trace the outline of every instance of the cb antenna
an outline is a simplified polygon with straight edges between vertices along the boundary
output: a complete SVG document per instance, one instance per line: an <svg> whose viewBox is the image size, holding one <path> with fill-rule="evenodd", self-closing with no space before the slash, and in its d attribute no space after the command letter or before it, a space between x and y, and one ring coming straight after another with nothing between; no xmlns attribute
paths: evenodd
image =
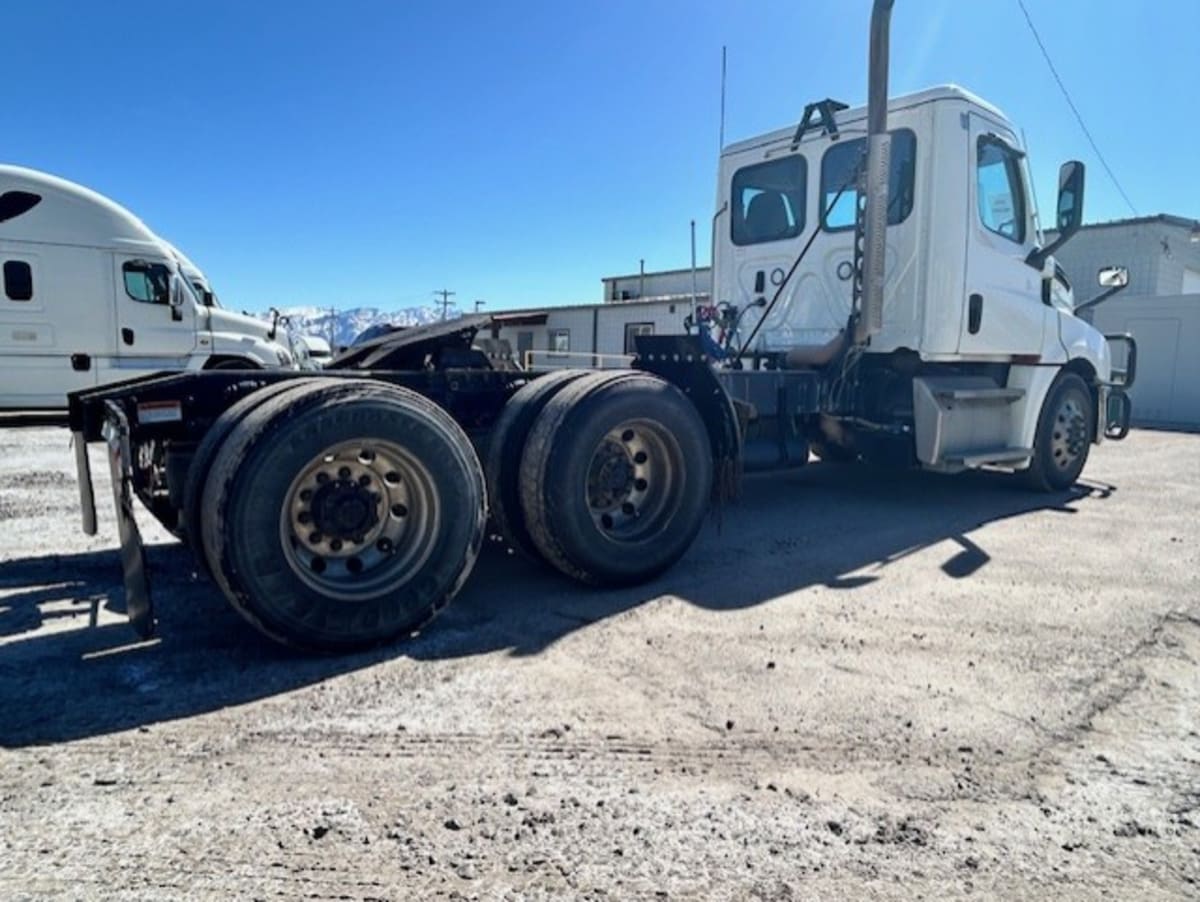
<svg viewBox="0 0 1200 902"><path fill-rule="evenodd" d="M721 59L720 115L719 136L719 153L723 151L724 147L726 92L727 48L723 44Z"/></svg>

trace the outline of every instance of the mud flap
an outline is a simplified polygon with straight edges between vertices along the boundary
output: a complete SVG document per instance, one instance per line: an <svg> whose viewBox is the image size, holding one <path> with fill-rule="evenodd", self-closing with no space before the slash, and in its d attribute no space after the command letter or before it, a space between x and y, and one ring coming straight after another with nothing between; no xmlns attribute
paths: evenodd
<svg viewBox="0 0 1200 902"><path fill-rule="evenodd" d="M148 584L145 551L133 510L132 473L128 422L121 408L111 401L106 404L108 414L102 432L107 443L114 499L118 524L127 616L136 633L144 640L153 636L155 627L154 611Z"/></svg>

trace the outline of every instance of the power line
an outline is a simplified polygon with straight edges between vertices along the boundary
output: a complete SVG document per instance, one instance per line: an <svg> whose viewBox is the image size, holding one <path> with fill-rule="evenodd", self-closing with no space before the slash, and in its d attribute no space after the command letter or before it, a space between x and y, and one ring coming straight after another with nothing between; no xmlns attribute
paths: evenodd
<svg viewBox="0 0 1200 902"><path fill-rule="evenodd" d="M1081 114L1070 95L1051 58L1048 51L1033 22L1023 0L1016 0L1051 72L1096 156L1119 192L1136 217L1138 212L1101 152L1085 123Z"/></svg>

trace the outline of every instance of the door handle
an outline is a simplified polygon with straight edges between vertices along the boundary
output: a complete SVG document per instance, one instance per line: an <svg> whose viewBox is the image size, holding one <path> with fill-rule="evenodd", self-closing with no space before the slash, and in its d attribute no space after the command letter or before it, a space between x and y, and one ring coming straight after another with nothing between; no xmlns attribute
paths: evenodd
<svg viewBox="0 0 1200 902"><path fill-rule="evenodd" d="M125 345L130 346L134 345L135 338L134 331L130 328L124 326L121 330L122 341Z"/></svg>
<svg viewBox="0 0 1200 902"><path fill-rule="evenodd" d="M972 294L969 296L968 313L968 332L971 334L976 334L980 331L983 309L983 297L979 294Z"/></svg>

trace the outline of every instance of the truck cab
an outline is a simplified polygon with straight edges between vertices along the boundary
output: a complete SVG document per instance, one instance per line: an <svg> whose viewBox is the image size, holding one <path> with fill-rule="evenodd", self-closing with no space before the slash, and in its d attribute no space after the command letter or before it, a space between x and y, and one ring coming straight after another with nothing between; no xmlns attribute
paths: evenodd
<svg viewBox="0 0 1200 902"><path fill-rule="evenodd" d="M1042 283L1053 279L1053 260L1043 269L1029 265L1030 256L1043 242L1030 189L1029 170L1018 133L998 109L959 87L944 86L893 99L888 106L892 139L882 329L870 340L870 354L909 349L928 361L971 359L1007 361L1015 355L1064 362L1060 328L1074 329L1071 312L1044 301ZM729 146L721 156L717 205L727 221L719 222L714 264L714 297L748 307L777 288L806 239L813 237L812 248L757 333L756 351L778 351L826 343L845 329L851 313L858 166L865 153L865 108L832 112L832 130L813 127L796 142L793 128ZM1105 365L1099 340L1081 349L1098 369ZM752 310L743 323L749 329L757 319Z"/></svg>
<svg viewBox="0 0 1200 902"><path fill-rule="evenodd" d="M253 368L291 366L294 358L285 340L277 340L269 323L220 309L200 270L125 208L81 186L35 170L0 165L0 264L4 268L0 288L0 410L65 410L68 392L163 371L198 370L220 365Z"/></svg>
<svg viewBox="0 0 1200 902"><path fill-rule="evenodd" d="M856 393L822 405L814 430L817 446L851 455L885 447L930 469L955 470L992 464L1022 469L1034 463L1037 425L1053 382L1066 369L1076 372L1091 392L1086 435L1098 442L1106 432L1112 365L1108 340L1074 313L1075 295L1051 253L1082 224L1083 164L1065 163L1060 177L1055 246L1046 247L1031 189L1029 167L1019 131L997 108L958 86L941 86L887 101L886 224L881 248L881 301L870 329L855 328L863 313L862 291L867 174L868 110L827 100L809 105L800 127L783 129L725 147L719 166L713 257L714 299L740 311L738 341L757 366L816 370L827 398L840 389L835 366L853 362Z"/></svg>

